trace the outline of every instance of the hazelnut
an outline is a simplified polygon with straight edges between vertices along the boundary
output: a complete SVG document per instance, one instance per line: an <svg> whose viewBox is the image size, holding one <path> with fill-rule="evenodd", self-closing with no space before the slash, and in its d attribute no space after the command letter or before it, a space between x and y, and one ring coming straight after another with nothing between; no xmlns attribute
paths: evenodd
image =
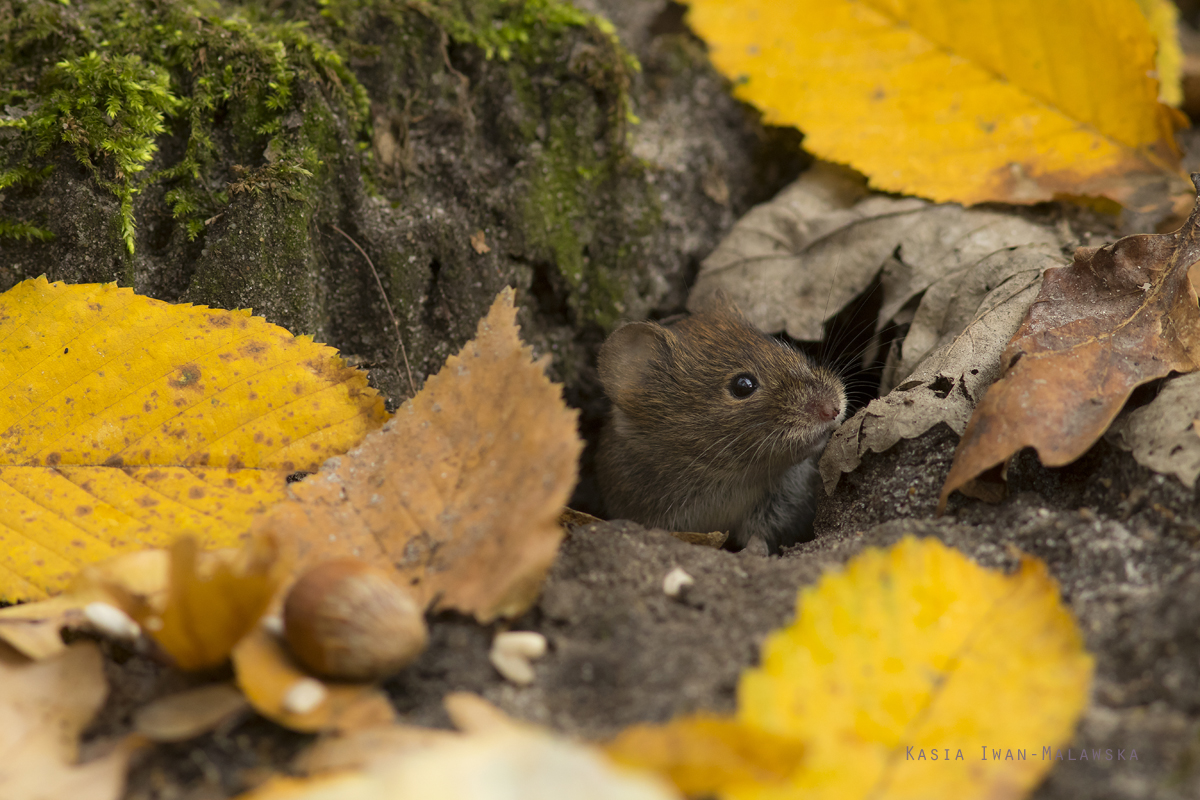
<svg viewBox="0 0 1200 800"><path fill-rule="evenodd" d="M301 664L318 675L335 679L363 681L383 678L411 663L425 647L428 636L422 610L414 598L384 571L357 559L347 558L323 562L306 572L290 590L284 604L284 636L293 654Z"/></svg>

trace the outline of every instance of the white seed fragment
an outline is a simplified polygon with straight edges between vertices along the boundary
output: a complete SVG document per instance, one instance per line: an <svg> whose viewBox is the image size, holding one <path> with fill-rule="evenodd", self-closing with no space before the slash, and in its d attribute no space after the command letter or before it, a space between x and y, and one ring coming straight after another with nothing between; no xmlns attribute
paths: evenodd
<svg viewBox="0 0 1200 800"><path fill-rule="evenodd" d="M543 656L547 649L547 640L541 633L526 631L501 632L495 637L489 655L489 659L498 672L507 680L518 685L528 685L534 681L535 673L530 662Z"/></svg>
<svg viewBox="0 0 1200 800"><path fill-rule="evenodd" d="M108 638L121 641L134 641L140 636L141 628L131 617L122 610L112 605L102 602L93 602L86 605L83 610L84 617L100 634Z"/></svg>
<svg viewBox="0 0 1200 800"><path fill-rule="evenodd" d="M260 622L261 627L269 633L278 637L282 637L284 632L284 623L281 615L277 614L264 615Z"/></svg>
<svg viewBox="0 0 1200 800"><path fill-rule="evenodd" d="M327 690L323 684L314 678L302 678L294 683L286 692L282 704L284 711L294 714L305 714L311 712L324 702L328 695Z"/></svg>
<svg viewBox="0 0 1200 800"><path fill-rule="evenodd" d="M687 588L694 585L695 581L693 577L680 567L676 566L663 578L663 592L668 596L674 598L680 597Z"/></svg>

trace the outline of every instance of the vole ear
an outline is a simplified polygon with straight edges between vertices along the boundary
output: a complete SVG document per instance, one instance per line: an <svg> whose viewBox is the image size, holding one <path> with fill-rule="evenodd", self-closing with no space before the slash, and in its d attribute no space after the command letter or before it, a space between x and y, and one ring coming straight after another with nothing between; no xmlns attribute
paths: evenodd
<svg viewBox="0 0 1200 800"><path fill-rule="evenodd" d="M744 314L724 289L718 288L706 294L693 305L689 304L693 311L703 313L732 317L744 322L746 321Z"/></svg>
<svg viewBox="0 0 1200 800"><path fill-rule="evenodd" d="M615 402L640 386L644 386L653 361L660 359L667 354L675 342L676 334L654 322L639 322L625 325L612 333L604 342L598 356L598 371L606 393Z"/></svg>

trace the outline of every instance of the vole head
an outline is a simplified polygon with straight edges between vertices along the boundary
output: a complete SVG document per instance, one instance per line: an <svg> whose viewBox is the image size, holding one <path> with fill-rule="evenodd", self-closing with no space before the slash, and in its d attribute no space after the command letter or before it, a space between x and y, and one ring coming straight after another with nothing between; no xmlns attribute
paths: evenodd
<svg viewBox="0 0 1200 800"><path fill-rule="evenodd" d="M817 453L845 414L845 391L836 373L811 363L805 355L757 330L727 301L719 297L711 308L666 326L652 322L633 323L616 330L605 342L599 354L599 374L614 408L613 421L617 435L660 449L663 460L686 459L679 468L720 470L732 473L754 471L777 472Z"/></svg>

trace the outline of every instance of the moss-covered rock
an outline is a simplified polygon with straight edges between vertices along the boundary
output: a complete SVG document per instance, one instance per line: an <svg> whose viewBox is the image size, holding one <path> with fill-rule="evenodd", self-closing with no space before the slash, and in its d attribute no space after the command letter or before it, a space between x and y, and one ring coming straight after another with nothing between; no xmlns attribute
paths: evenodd
<svg viewBox="0 0 1200 800"><path fill-rule="evenodd" d="M415 3L392 0L302 0L265 6L206 0L92 0L67 6L54 0L0 0L0 71L15 78L0 91L0 278L5 286L38 273L69 281L114 280L160 298L224 306L252 306L272 320L331 342L383 369L385 389L402 394L396 336L362 246L391 300L418 381L468 336L497 290L510 283L525 292L527 334L544 349L562 350L582 327L610 327L623 312L645 310L646 263L638 243L658 220L659 205L627 147L630 78L636 65L606 23L557 0L473 0ZM573 374L575 358L559 358L560 376Z"/></svg>
<svg viewBox="0 0 1200 800"><path fill-rule="evenodd" d="M560 0L286 0L269 3L210 0L0 0L0 125L0 290L36 274L67 281L116 281L154 297L226 307L249 307L296 332L311 334L360 359L393 399L408 394L470 335L497 291L508 284L518 288L524 334L539 351L553 353L556 378L586 377L594 345L617 320L680 305L690 272L741 207L765 193L739 148L754 131L685 35L670 34L642 52L652 63L652 79L645 79L606 21Z"/></svg>

